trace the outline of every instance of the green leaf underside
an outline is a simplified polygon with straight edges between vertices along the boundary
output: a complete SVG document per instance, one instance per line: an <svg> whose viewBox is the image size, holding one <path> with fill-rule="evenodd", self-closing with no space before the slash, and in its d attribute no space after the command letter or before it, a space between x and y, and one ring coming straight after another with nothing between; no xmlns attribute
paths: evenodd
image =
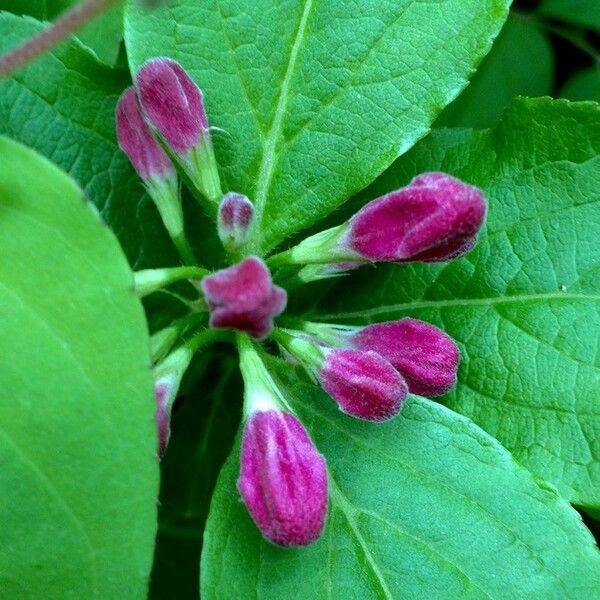
<svg viewBox="0 0 600 600"><path fill-rule="evenodd" d="M600 288L600 107L592 103L573 104L542 99L515 102L497 129L477 132L445 130L435 133L398 162L365 193L371 199L406 184L417 173L434 170L446 171L482 188L489 202L488 222L475 250L463 259L445 264L388 265L355 273L331 292L315 318L360 323L376 322L411 316L436 324L458 341L462 355L458 387L444 399L450 407L468 416L507 447L522 464L557 487L567 499L582 506L600 506Z"/></svg>
<svg viewBox="0 0 600 600"><path fill-rule="evenodd" d="M111 70L101 65L77 42L69 41L11 77L0 81L0 134L5 134L33 148L50 159L74 178L97 207L119 239L131 263L137 267L174 265L174 251L154 206L144 193L140 180L116 144L114 109L118 98L129 79L126 73ZM39 31L44 26L35 20L0 12L0 51L5 51Z"/></svg>
<svg viewBox="0 0 600 600"><path fill-rule="evenodd" d="M0 138L0 346L0 489L0 598L145 598L156 526L156 499L158 484L153 388L149 368L148 338L142 309L132 290L132 275L117 242L71 179L33 152L5 138Z"/></svg>
<svg viewBox="0 0 600 600"><path fill-rule="evenodd" d="M320 540L303 549L282 549L265 542L248 515L235 486L238 470L238 449L234 451L219 480L207 526L201 570L203 598L387 598L583 598L596 593L600 584L598 553L578 514L550 488L537 485L528 471L517 464L503 447L465 418L429 400L410 397L400 416L385 424L364 423L342 414L325 394L313 386L297 383L286 365L273 361L273 365L286 380L284 390L321 452L327 457L330 476L330 502L327 526Z"/></svg>
<svg viewBox="0 0 600 600"><path fill-rule="evenodd" d="M531 22L510 15L489 54L485 57L468 87L444 112L436 122L436 126L472 127L476 128L491 127L498 123L506 106L517 96L541 96L549 94L552 88L554 63L551 45L545 34Z"/></svg>
<svg viewBox="0 0 600 600"><path fill-rule="evenodd" d="M468 77L489 48L505 18L509 0L444 0L420 2L414 0L333 2L260 0L250 3L233 0L215 0L201 4L193 0L173 0L160 10L148 11L131 4L126 12L125 38L133 71L152 56L165 55L180 61L203 90L211 124L223 129L213 134L225 189L245 193L255 202L262 233L254 251L266 252L290 235L325 216L368 183L427 132L434 118L463 88Z"/></svg>

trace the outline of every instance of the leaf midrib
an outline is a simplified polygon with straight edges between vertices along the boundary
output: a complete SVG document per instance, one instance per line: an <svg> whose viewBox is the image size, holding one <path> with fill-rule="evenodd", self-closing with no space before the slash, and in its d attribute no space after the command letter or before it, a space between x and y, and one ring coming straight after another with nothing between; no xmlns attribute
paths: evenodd
<svg viewBox="0 0 600 600"><path fill-rule="evenodd" d="M276 145L281 133L284 114L287 106L290 86L300 48L303 41L309 15L313 5L313 0L306 0L303 9L294 41L291 49L287 67L276 107L272 124L265 143L258 175L255 196L255 215L256 231L260 231L260 227L268 193L274 173Z"/></svg>

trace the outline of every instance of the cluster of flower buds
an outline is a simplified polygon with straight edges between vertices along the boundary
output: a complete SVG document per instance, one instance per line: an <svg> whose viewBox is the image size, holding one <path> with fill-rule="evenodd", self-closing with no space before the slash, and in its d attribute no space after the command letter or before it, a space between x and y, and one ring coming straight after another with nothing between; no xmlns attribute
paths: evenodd
<svg viewBox="0 0 600 600"><path fill-rule="evenodd" d="M185 238L180 193L176 165L189 183L192 192L209 201L209 207L213 214L222 196L219 176L201 90L178 63L166 58L155 58L146 62L137 73L134 87L127 88L119 99L116 110L117 135L119 144L144 182L149 194L156 204L165 225L185 262L194 263L193 254Z"/></svg>
<svg viewBox="0 0 600 600"><path fill-rule="evenodd" d="M209 327L169 354L170 346L180 332L174 328L155 335L155 394L160 456L165 450L170 432L170 414L182 377L195 351L221 329L237 329L240 366L245 384L244 419L238 488L249 513L267 539L282 546L303 546L319 538L324 526L328 501L327 464L272 377L250 337L260 341L272 334L286 357L305 369L346 415L379 422L397 415L409 393L433 397L447 393L456 382L460 355L457 345L449 336L435 326L412 318L360 327L297 321L297 329L274 329L274 319L284 311L287 303L287 291L274 284L270 269L283 266L301 283L334 276L372 262L437 262L460 258L472 249L485 218L486 204L480 190L444 173L427 173L414 178L407 186L366 204L348 222L309 237L293 248L272 256L267 262L244 251L253 231L254 208L248 197L235 193L222 194L201 90L177 62L162 57L146 62L137 73L135 86L124 91L116 111L119 143L144 181L183 257L193 259L185 238L177 172L181 173L185 182L208 199L221 242L236 264L212 273L195 266L138 272L134 286L141 297L181 279L191 280L203 293L202 305L209 310Z"/></svg>

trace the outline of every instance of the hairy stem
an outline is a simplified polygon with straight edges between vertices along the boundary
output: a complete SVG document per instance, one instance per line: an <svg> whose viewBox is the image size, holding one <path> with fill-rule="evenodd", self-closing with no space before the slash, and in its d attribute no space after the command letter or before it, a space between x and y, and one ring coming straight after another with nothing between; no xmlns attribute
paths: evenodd
<svg viewBox="0 0 600 600"><path fill-rule="evenodd" d="M26 65L44 53L53 48L69 36L92 20L98 15L120 0L86 0L67 11L46 29L0 58L0 77L6 77L16 70Z"/></svg>

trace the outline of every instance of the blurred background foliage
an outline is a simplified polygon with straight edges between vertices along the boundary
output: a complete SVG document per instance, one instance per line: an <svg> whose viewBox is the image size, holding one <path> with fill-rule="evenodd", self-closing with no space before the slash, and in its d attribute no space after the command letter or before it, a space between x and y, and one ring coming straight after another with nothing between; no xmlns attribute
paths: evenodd
<svg viewBox="0 0 600 600"><path fill-rule="evenodd" d="M437 125L481 128L490 127L497 123L506 105L515 96L549 96L579 101L589 99L600 103L600 0L515 0L510 16L489 54L482 62L470 85L460 97L446 109L438 121Z"/></svg>

